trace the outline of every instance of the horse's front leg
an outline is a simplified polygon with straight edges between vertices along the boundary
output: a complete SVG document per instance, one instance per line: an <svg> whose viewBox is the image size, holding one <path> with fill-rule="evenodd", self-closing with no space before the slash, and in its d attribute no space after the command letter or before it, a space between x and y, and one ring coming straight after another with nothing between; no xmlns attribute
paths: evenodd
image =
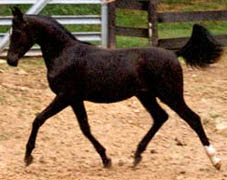
<svg viewBox="0 0 227 180"><path fill-rule="evenodd" d="M75 113L79 123L80 128L83 133L90 141L93 145L100 156L102 160L104 167L107 168L111 167L111 159L107 157L105 148L104 148L92 134L90 128L87 117L87 114L85 109L84 104L83 102L77 102L72 105L73 110Z"/></svg>
<svg viewBox="0 0 227 180"><path fill-rule="evenodd" d="M35 147L35 143L39 128L44 124L47 119L56 114L68 106L68 105L64 99L64 98L57 96L56 96L54 100L52 102L45 110L38 114L34 121L33 120L32 130L28 141L26 147L25 159L24 160L27 166L31 164L33 159L32 155L31 154L33 150Z"/></svg>

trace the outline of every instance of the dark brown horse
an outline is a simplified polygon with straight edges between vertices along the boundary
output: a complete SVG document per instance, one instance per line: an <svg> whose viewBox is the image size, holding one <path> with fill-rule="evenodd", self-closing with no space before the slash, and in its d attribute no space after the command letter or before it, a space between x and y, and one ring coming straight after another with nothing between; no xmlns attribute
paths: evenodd
<svg viewBox="0 0 227 180"><path fill-rule="evenodd" d="M156 99L158 98L176 112L197 133L213 164L216 168L220 168L220 160L215 156L214 149L210 144L202 126L199 116L195 113L186 105L183 94L183 77L181 65L178 61L177 56L183 56L186 60L187 64L198 67L204 67L215 62L221 55L222 49L214 40L208 31L203 27L199 25L194 25L192 36L186 45L180 50L176 52L154 47L111 50L103 49L78 40L62 26L53 19L49 17L25 15L17 8L13 8L12 12L14 16L10 47L7 60L9 65L17 66L19 59L36 43L40 46L47 69L47 76L50 88L57 95L49 106L36 117L33 123L31 134L26 147L25 161L28 166L32 161L32 157L31 153L34 148L37 135L39 128L44 124L46 120L59 112L68 106L71 106L78 120L81 129L83 133L91 142L101 157L104 167L111 167L111 160L106 154L106 150L91 133L84 104L84 101L90 101L98 103L111 103L120 101L131 97L136 96L153 118L154 122L150 129L139 144L136 151L134 165L136 165L142 160L142 154L155 134L168 119L168 114L161 108Z"/></svg>

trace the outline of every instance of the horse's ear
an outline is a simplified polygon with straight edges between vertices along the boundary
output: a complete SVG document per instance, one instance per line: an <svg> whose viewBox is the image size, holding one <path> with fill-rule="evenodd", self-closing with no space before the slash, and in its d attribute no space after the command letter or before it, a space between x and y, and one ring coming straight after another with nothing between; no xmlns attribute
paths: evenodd
<svg viewBox="0 0 227 180"><path fill-rule="evenodd" d="M22 11L18 8L17 7L13 7L11 10L14 17L18 18L19 20L23 20L23 15Z"/></svg>

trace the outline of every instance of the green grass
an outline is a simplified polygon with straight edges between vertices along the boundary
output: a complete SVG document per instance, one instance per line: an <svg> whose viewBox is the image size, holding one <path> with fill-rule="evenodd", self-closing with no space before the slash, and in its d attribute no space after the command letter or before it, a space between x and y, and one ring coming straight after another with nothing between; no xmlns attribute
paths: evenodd
<svg viewBox="0 0 227 180"><path fill-rule="evenodd" d="M60 15L58 14L65 15L79 15L88 14L86 15L93 14L100 14L101 10L99 5L49 5L45 7L41 12L42 15ZM0 5L0 10L1 8L0 15L11 15L11 9L9 9L15 6L15 5ZM28 10L31 5L16 5L18 7L24 12Z"/></svg>
<svg viewBox="0 0 227 180"><path fill-rule="evenodd" d="M227 1L225 0L161 0L161 2L159 5L159 9L161 9L161 7L166 7L163 9L162 10L166 11L168 8L168 11L176 11L176 9L179 10L179 9L183 11L189 11L206 10L218 10L216 9L222 10L220 9L225 10L227 7Z"/></svg>
<svg viewBox="0 0 227 180"><path fill-rule="evenodd" d="M162 0L158 7L160 12L179 11L186 11L209 10L222 10L227 9L227 0ZM40 13L46 15L66 15L99 14L101 9L99 5L49 5ZM117 19L116 21L118 26L135 27L146 28L148 22L147 17L147 13L142 11L122 10L117 9ZM192 25L196 22L188 22L186 23L159 23L158 27L159 29L159 38L166 38L183 37L190 36L192 28ZM117 36L117 47L124 47L147 46L148 42L146 38L141 38L129 37ZM211 21L209 22L198 22L206 25L213 34L226 34L227 25L227 21ZM71 31L77 32L82 31L100 31L100 25L69 25L65 27ZM11 14L9 5L0 6L0 15L9 15ZM31 6L29 5L19 5L19 7L25 11ZM6 32L10 27L0 27L0 32Z"/></svg>

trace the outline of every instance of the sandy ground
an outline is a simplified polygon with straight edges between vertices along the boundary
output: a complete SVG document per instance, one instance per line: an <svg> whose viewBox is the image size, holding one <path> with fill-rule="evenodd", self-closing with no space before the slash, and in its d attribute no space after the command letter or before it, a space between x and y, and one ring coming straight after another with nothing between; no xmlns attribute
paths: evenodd
<svg viewBox="0 0 227 180"><path fill-rule="evenodd" d="M133 155L138 143L149 129L153 121L135 97L122 102L108 105L104 104L95 104L86 102L86 106L92 131L101 143L106 147L108 155L112 158L113 164L112 169L105 169L103 168L99 157L88 140L82 135L72 110L68 108L46 122L46 123L40 130L37 141L36 148L33 153L35 159L33 164L28 167L25 166L23 161L26 143L29 135L35 114L39 112L48 105L55 95L49 90L46 79L46 70L44 66L40 65L40 60L34 60L27 59L22 61L17 69L9 67L5 64L0 64L0 176L0 180L119 180L205 180L227 180L227 56L225 56L222 61L205 70L200 70L190 69L183 64L185 84L185 98L189 106L201 116L203 124L212 143L216 148L220 157L222 158L223 164L221 171L217 171L211 164L198 138L185 122L180 119L176 114L163 104L162 105L168 112L170 116L169 120L162 128L151 142L143 156L143 160L137 168L132 169Z"/></svg>

